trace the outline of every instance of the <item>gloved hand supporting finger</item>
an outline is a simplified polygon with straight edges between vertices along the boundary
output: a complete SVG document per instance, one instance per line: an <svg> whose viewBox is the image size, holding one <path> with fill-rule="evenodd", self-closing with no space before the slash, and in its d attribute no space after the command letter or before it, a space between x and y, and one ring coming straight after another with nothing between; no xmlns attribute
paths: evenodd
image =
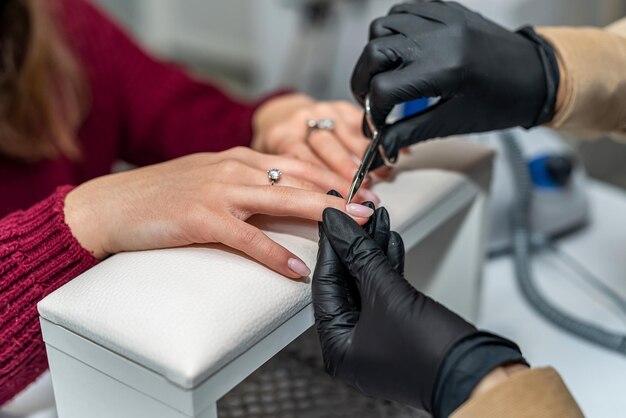
<svg viewBox="0 0 626 418"><path fill-rule="evenodd" d="M335 209L329 208L323 212L323 227L326 235L337 256L355 278L362 298L366 299L375 292L380 284L380 277L392 278L396 273L380 246L368 235L366 231L351 219ZM382 207L380 211L387 211Z"/></svg>
<svg viewBox="0 0 626 418"><path fill-rule="evenodd" d="M328 240L321 223L319 229L319 246L317 262L313 276L312 287L312 296L314 307L316 325L321 344L324 351L341 352L350 336L359 318L359 299L355 284L347 282L352 280L346 268L338 258ZM338 357L324 354L327 371L335 376L338 365L331 362ZM330 195L341 197L336 191L330 191Z"/></svg>
<svg viewBox="0 0 626 418"><path fill-rule="evenodd" d="M394 400L433 412L432 396L438 374L439 366L455 342L461 340L476 331L474 327L455 314L413 288L402 275L402 241L399 235L389 232L388 219L384 208L379 209L364 229L340 211L328 208L323 213L323 239L320 244L325 248L329 243L332 248L334 267L338 262L349 271L344 274L357 283L362 305L359 314L352 317L354 326L335 327L329 322L317 321L327 368L330 373L367 394ZM314 300L325 295L316 287L314 291ZM332 317L337 318L346 316L345 312ZM382 250L377 242L386 243ZM339 280L332 280L332 284L338 284ZM316 310L323 308L316 303ZM322 255L321 260L330 258ZM318 286L325 283L318 280ZM319 277L316 269L315 280ZM329 277L322 273L321 278Z"/></svg>
<svg viewBox="0 0 626 418"><path fill-rule="evenodd" d="M390 237L390 219L387 210L383 208L378 208L370 218L369 222L363 228L365 231L385 253L387 250L388 244Z"/></svg>

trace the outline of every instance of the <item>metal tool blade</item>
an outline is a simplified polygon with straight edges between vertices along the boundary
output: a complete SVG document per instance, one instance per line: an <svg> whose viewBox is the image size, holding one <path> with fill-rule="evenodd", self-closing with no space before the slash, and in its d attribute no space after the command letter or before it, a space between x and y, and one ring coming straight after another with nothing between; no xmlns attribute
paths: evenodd
<svg viewBox="0 0 626 418"><path fill-rule="evenodd" d="M347 199L347 203L350 203L354 196L358 191L368 173L378 151L379 151L380 141L379 131L374 124L371 114L371 108L369 96L367 96L365 100L365 119L371 135L371 142L366 150L361 163L353 179Z"/></svg>

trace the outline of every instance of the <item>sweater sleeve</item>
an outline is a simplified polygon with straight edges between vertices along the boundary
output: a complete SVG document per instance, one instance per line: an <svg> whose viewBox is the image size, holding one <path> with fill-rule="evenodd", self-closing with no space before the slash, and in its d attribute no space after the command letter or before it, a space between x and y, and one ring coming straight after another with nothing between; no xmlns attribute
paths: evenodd
<svg viewBox="0 0 626 418"><path fill-rule="evenodd" d="M11 399L32 382L47 369L46 353L40 330L36 305L42 298L96 264L97 260L77 243L64 221L63 207L66 194L72 189L68 186L59 188L49 197L27 210L15 212L0 220L0 406Z"/></svg>
<svg viewBox="0 0 626 418"><path fill-rule="evenodd" d="M153 58L139 47L120 27L101 11L85 0L63 0L63 18L66 36L75 49L91 77L90 83L93 88L100 88L93 94L114 95L114 102L110 110L120 122L119 156L128 162L139 165L151 164L196 152L209 151L215 152L238 146L249 146L253 133L252 120L255 110L263 102L245 103L233 99L212 84L195 79L176 66Z"/></svg>
<svg viewBox="0 0 626 418"><path fill-rule="evenodd" d="M562 73L561 94L564 102L549 126L558 129L575 133L583 137L598 137L604 135L611 135L617 137L626 137L626 19L612 25L605 29L591 28L540 28L536 31L554 46Z"/></svg>
<svg viewBox="0 0 626 418"><path fill-rule="evenodd" d="M501 384L488 391L469 400L452 414L451 418L498 418L502 417L515 418L584 418L583 414L558 373L552 368L542 368L520 372Z"/></svg>

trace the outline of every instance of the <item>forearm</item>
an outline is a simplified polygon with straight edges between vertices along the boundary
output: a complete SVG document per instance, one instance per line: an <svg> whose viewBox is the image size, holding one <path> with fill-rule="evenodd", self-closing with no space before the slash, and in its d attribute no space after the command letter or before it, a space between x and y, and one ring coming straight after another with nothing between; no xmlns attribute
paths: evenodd
<svg viewBox="0 0 626 418"><path fill-rule="evenodd" d="M515 365L497 369L485 377L473 392L470 398L450 416L454 418L469 418L473 417L490 418L502 417L519 418L525 417L548 418L578 418L584 416L562 379L553 368L528 369Z"/></svg>
<svg viewBox="0 0 626 418"><path fill-rule="evenodd" d="M557 101L556 114L549 126L556 129L578 133L584 136L616 135L621 136L626 135L626 20L617 23L603 30L594 28L538 28L537 32L553 45L561 71L561 78Z"/></svg>
<svg viewBox="0 0 626 418"><path fill-rule="evenodd" d="M42 298L81 273L96 264L96 260L77 243L64 221L63 206L65 195L72 188L64 187L59 189L49 197L27 210L13 213L0 220L0 405L9 400L37 378L47 367L45 350L40 331L36 305Z"/></svg>

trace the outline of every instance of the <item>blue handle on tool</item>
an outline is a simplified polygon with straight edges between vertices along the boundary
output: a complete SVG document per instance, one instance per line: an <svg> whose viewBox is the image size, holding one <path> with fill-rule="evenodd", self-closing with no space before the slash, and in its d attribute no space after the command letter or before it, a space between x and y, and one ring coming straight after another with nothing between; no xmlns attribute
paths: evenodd
<svg viewBox="0 0 626 418"><path fill-rule="evenodd" d="M430 103L430 98L424 98L422 99L417 99L403 104L403 109L402 113L404 118L411 116L420 112L428 108Z"/></svg>

